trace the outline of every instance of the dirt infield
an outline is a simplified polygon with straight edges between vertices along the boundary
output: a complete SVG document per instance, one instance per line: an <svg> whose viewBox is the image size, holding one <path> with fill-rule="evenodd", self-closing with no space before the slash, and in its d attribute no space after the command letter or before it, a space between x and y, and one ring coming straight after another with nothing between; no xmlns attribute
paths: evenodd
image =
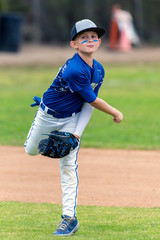
<svg viewBox="0 0 160 240"><path fill-rule="evenodd" d="M0 52L0 67L5 66L41 66L56 65L58 66L65 63L66 60L73 56L74 52L69 45L65 46L55 46L35 45L23 45L20 52L14 53ZM144 47L135 49L135 48L128 52L113 51L109 51L106 44L103 44L95 54L95 58L102 63L109 64L113 63L118 64L124 64L133 63L137 64L144 63L149 63L160 64L160 47Z"/></svg>
<svg viewBox="0 0 160 240"><path fill-rule="evenodd" d="M160 174L160 151L139 151L117 150L84 149L80 149L78 159L79 168L78 169L80 182L79 186L78 203L80 205L118 206L137 207L160 207ZM14 147L0 146L0 201L16 201L42 203L42 202L53 203L61 203L61 189L60 184L59 161L54 159L50 159L46 157L39 156L31 157L26 154L23 147Z"/></svg>

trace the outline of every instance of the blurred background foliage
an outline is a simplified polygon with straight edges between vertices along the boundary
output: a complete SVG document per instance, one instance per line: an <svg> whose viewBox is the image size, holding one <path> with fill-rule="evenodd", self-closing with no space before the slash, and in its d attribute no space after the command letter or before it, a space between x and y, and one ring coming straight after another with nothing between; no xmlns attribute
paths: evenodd
<svg viewBox="0 0 160 240"><path fill-rule="evenodd" d="M31 42L33 41L41 43L59 43L61 44L70 41L70 31L74 23L75 22L84 18L88 18L94 21L98 25L108 30L105 36L107 42L111 15L111 10L113 5L117 3L121 5L123 9L130 11L133 17L136 29L143 43L156 44L160 44L160 29L159 25L160 19L160 0L91 0L20 0L0 0L0 14L8 12L15 13L19 13L23 14L23 40L27 42Z"/></svg>

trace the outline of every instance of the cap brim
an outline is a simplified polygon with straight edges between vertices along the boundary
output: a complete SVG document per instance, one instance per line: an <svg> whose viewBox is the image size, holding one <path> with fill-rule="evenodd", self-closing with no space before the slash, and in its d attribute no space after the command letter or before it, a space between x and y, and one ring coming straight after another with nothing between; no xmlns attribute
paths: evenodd
<svg viewBox="0 0 160 240"><path fill-rule="evenodd" d="M95 27L95 29L93 26L92 28L88 28L77 33L72 39L73 40L80 34L87 31L93 31L97 33L98 34L98 38L99 38L104 35L105 31L103 28L99 28Z"/></svg>

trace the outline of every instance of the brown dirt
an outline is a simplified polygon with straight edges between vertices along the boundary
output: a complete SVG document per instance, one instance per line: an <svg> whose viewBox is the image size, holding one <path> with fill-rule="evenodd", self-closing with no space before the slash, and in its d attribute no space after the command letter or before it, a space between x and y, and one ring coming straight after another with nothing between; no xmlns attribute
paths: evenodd
<svg viewBox="0 0 160 240"><path fill-rule="evenodd" d="M64 64L66 60L72 56L74 52L69 45L65 46L55 46L35 45L23 45L20 52L16 53L12 53L2 52L0 54L0 67L5 66L26 66L31 65L29 66L38 65L44 66L53 65L58 65ZM135 48L128 52L113 51L109 51L106 44L104 43L95 54L95 58L102 63L108 63L106 64L114 63L119 64L123 63L127 64L132 62L136 64L145 63L149 63L151 62L155 64L160 64L160 47L144 47L135 49Z"/></svg>
<svg viewBox="0 0 160 240"><path fill-rule="evenodd" d="M81 205L119 206L138 207L160 207L160 181L159 177L160 169L160 151L140 151L116 150L80 149L78 158L79 168L78 167L80 183L79 185L78 204ZM26 154L23 147L16 147L0 146L0 150L1 154L0 159L0 201L16 201L42 203L42 202L53 203L61 203L61 191L60 182L59 161L55 159L50 159L46 157L39 156L31 157Z"/></svg>

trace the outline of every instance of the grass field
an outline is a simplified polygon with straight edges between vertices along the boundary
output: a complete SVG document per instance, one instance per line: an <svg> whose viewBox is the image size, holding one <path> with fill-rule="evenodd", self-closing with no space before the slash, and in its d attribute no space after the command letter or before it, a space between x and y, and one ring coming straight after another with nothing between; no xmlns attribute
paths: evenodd
<svg viewBox="0 0 160 240"><path fill-rule="evenodd" d="M105 114L99 111L95 110L91 119L83 135L81 146L86 147L130 149L160 149L160 135L158 130L160 127L159 114L160 82L159 78L160 74L160 69L158 65L136 65L119 66L112 65L108 67L105 65L106 74L103 85L100 91L99 96L115 107L122 111L124 115L124 121L120 124L113 123L111 116ZM24 67L22 68L0 68L0 87L1 91L0 98L1 105L0 126L0 144L7 145L23 145L27 134L36 112L36 108L30 108L29 106L32 102L33 96L37 95L41 97L43 93L51 83L59 68L43 67Z"/></svg>
<svg viewBox="0 0 160 240"><path fill-rule="evenodd" d="M160 69L158 65L133 65L121 66L112 65L108 67L105 66L106 72L106 76L102 87L100 91L99 96L123 112L124 116L124 121L120 124L113 123L111 117L95 110L91 119L83 135L81 146L86 147L130 149L145 149L160 150L160 136L159 131L160 127L159 114L160 86ZM23 146L27 134L36 112L36 108L30 108L29 106L32 102L32 98L36 95L41 97L43 92L48 88L57 72L59 68L43 67L25 67L21 68L0 68L0 88L1 92L0 97L1 106L0 121L0 145L19 145ZM160 208L126 208L87 206L78 206L78 218L80 222L80 229L76 235L67 239L88 240L160 240ZM52 236L58 222L60 220L61 206L53 204L35 204L11 202L0 202L0 209L1 213L0 222L0 240L39 240L60 239Z"/></svg>
<svg viewBox="0 0 160 240"><path fill-rule="evenodd" d="M77 216L80 222L80 227L78 232L73 236L66 239L85 240L160 240L160 208L154 208L149 209L143 208L123 208L88 206L79 206ZM61 239L58 237L53 237L53 233L56 229L56 225L60 219L59 213L61 210L61 206L52 204L35 204L11 202L1 202L0 205L1 212L0 231L0 240L42 240Z"/></svg>

